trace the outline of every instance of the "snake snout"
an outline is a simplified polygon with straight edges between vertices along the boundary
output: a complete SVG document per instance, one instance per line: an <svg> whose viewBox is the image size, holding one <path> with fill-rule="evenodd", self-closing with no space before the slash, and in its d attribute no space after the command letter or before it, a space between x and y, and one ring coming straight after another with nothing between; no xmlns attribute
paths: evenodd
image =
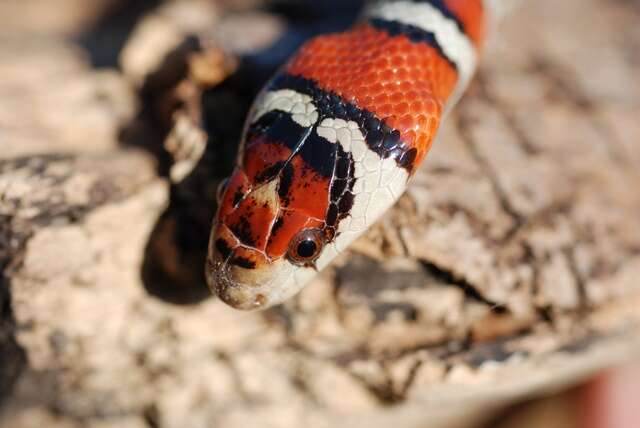
<svg viewBox="0 0 640 428"><path fill-rule="evenodd" d="M206 276L209 286L220 298L225 303L237 309L246 310L253 310L264 309L282 302L296 294L317 273L312 269L302 268L294 265L284 258L269 260L261 251L245 247L232 239L224 227L213 228L217 232L212 234L206 266Z"/></svg>
<svg viewBox="0 0 640 428"><path fill-rule="evenodd" d="M256 268L248 264L247 259L240 256L238 250L231 250L222 252L215 245L210 248L207 263L206 276L209 287L217 294L222 301L237 309L248 310L260 309L267 306L268 299L260 290L265 282L265 270ZM242 249L243 254L250 250ZM238 265L244 263L244 266Z"/></svg>

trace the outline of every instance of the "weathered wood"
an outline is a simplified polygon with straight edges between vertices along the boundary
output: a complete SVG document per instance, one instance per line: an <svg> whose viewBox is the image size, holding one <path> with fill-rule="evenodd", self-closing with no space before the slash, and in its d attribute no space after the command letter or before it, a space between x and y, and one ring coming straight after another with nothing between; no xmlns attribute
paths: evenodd
<svg viewBox="0 0 640 428"><path fill-rule="evenodd" d="M280 307L261 313L239 313L210 297L202 279L202 266L216 182L226 172L248 99L231 81L206 91L200 106L198 74L180 81L186 65L208 61L230 71L234 66L212 50L181 63L169 72L152 74L163 58L137 61L135 50L124 61L125 74L92 70L77 49L62 39L32 39L31 48L14 48L15 57L0 56L0 93L11 95L16 87L26 88L30 102L21 105L17 96L1 98L0 253L3 308L0 326L0 396L4 397L3 426L117 427L265 426L477 427L501 407L522 398L573 384L594 371L640 354L640 191L640 113L638 9L633 2L571 1L526 3L508 19L469 93L444 127L440 138L407 194L383 220L298 297ZM171 167L160 138L173 120L178 123L165 144L177 156L203 151L203 125L212 131L204 157L189 176ZM134 119L136 99L126 80L142 90L146 111ZM139 31L127 49L150 49ZM196 47L166 40L183 55ZM271 18L252 15L248 19L272 25ZM164 22L173 32L171 14L164 10ZM186 101L177 112L172 107L176 99Z"/></svg>

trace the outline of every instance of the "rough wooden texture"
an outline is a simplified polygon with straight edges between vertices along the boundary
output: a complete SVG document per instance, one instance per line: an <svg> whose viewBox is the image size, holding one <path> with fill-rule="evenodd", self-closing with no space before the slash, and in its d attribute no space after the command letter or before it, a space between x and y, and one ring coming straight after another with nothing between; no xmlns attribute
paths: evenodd
<svg viewBox="0 0 640 428"><path fill-rule="evenodd" d="M144 38L163 36L138 29L121 55L125 75L92 69L78 48L57 37L34 37L0 53L0 220L0 265L3 285L0 330L0 396L4 397L3 427L189 427L222 426L397 427L484 426L498 408L522 398L576 382L590 372L640 354L640 191L640 85L640 34L638 5L631 1L526 1L507 21L466 98L444 126L441 137L408 192L384 219L296 299L261 314L236 312L209 296L202 282L202 263L214 185L226 172L232 151L223 144L236 138L247 99L233 91L233 82L207 89L200 105L198 81L213 85L217 75L202 75L203 60L228 73L235 65L211 49L168 71ZM144 21L168 32L167 49L185 53L196 48L174 42L189 19L167 7ZM179 160L204 151L204 158L189 175L190 164L172 168L160 138L169 132L165 147ZM247 34L269 35L272 17L250 14L236 20L255 23ZM150 106L137 118L133 88L141 86L141 105ZM213 131L206 150L200 124ZM177 9L211 7L184 1ZM188 64L191 76L176 85ZM217 8L208 15L216 28Z"/></svg>

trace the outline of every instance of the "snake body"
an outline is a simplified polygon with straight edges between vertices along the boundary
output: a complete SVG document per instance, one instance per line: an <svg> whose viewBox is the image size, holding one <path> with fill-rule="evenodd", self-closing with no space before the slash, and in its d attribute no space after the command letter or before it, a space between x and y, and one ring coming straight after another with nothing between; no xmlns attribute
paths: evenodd
<svg viewBox="0 0 640 428"><path fill-rule="evenodd" d="M459 99L473 75L485 35L488 7L482 0L388 0L375 2L366 7L361 21L346 32L319 36L306 43L267 84L256 100L247 120L235 169L219 190L219 206L211 234L206 271L209 284L226 303L238 309L264 308L279 303L296 294L323 268L380 217L404 192L408 181L431 147L442 119Z"/></svg>

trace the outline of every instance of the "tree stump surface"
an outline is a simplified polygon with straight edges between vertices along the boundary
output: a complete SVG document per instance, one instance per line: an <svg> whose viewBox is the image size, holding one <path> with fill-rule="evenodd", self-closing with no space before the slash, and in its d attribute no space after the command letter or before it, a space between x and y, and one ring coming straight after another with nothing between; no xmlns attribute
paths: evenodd
<svg viewBox="0 0 640 428"><path fill-rule="evenodd" d="M78 9L78 1L64 0L49 26L41 26L31 7L6 3L17 22L0 31L0 220L0 266L2 270L2 319L0 325L0 396L3 400L3 427L203 427L208 426L307 427L482 427L499 408L525 398L572 385L595 371L640 355L640 121L640 10L634 1L571 0L523 2L505 21L484 58L481 70L464 99L444 124L440 136L405 196L382 220L296 298L279 307L256 313L236 312L209 295L202 280L203 261L216 184L226 174L251 93L234 74L242 51L278 37L285 25L279 17L252 9L253 2L168 1L143 10L119 52L120 70L95 66L95 48L82 37L107 22L89 12L79 13L72 25L61 11ZM96 14L111 7L126 11L127 1L102 1ZM233 53L225 56L212 42Z"/></svg>

